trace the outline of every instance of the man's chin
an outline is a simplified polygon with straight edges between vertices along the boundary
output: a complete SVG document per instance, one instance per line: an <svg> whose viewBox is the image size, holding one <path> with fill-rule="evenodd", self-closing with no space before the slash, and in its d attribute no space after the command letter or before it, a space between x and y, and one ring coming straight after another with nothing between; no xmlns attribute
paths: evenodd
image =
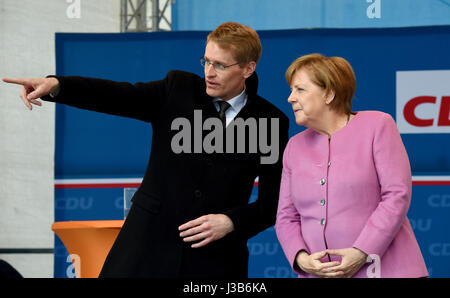
<svg viewBox="0 0 450 298"><path fill-rule="evenodd" d="M219 97L220 97L220 95L218 91L216 90L212 90L214 89L207 88L206 91L207 95L209 95L209 96L214 98Z"/></svg>

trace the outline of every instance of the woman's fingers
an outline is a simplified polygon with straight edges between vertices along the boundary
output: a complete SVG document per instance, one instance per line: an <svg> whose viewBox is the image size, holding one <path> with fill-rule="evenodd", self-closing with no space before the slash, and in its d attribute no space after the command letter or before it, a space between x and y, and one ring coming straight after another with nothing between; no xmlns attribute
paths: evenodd
<svg viewBox="0 0 450 298"><path fill-rule="evenodd" d="M340 278L345 277L345 273L342 271L338 271L336 272L324 273L322 276L326 278Z"/></svg>
<svg viewBox="0 0 450 298"><path fill-rule="evenodd" d="M327 254L326 249L325 251L321 251L316 253L311 254L311 256L310 257L315 260L319 260L324 257Z"/></svg>
<svg viewBox="0 0 450 298"><path fill-rule="evenodd" d="M319 267L320 270L331 270L334 268L332 267L337 267L341 265L342 264L338 261L333 261L331 262L321 263Z"/></svg>

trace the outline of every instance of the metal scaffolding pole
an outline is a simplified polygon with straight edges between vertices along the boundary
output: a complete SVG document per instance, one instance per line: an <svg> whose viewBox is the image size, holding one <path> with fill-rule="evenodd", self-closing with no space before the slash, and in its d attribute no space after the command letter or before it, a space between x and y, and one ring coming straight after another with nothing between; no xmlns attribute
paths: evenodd
<svg viewBox="0 0 450 298"><path fill-rule="evenodd" d="M172 3L173 0L121 0L121 32L141 32L171 30L171 22L168 18L168 9ZM162 20L168 28L162 29ZM160 4L164 4L162 8L161 8Z"/></svg>
<svg viewBox="0 0 450 298"><path fill-rule="evenodd" d="M159 24L160 20L159 13L159 0L152 0L152 31L159 31Z"/></svg>

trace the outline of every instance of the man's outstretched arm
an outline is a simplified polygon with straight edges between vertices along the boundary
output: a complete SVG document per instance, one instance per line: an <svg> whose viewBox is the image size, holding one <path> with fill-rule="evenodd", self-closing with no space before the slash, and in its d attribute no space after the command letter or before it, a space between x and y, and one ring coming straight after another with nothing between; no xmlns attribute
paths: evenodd
<svg viewBox="0 0 450 298"><path fill-rule="evenodd" d="M104 79L73 76L49 76L45 78L4 78L3 82L18 84L22 86L20 93L22 99L26 106L31 110L33 105L41 105L39 98L45 101L53 102L63 104L82 109L103 113L119 116L127 117L153 123L158 116L160 110L164 104L167 104L168 92L171 82L176 76L176 72L171 72L162 80L144 83L140 82L133 84L126 82L118 82Z"/></svg>

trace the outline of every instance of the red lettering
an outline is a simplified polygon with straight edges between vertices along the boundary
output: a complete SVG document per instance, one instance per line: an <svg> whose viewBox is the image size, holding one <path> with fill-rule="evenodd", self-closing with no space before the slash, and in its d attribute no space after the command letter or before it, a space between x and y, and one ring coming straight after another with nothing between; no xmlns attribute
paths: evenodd
<svg viewBox="0 0 450 298"><path fill-rule="evenodd" d="M403 113L404 115L405 120L412 125L420 127L432 126L434 120L432 119L422 119L418 118L415 114L415 108L419 105L425 103L431 103L435 104L436 102L436 97L430 96L420 96L412 99L408 101L405 105Z"/></svg>
<svg viewBox="0 0 450 298"><path fill-rule="evenodd" d="M441 104L438 121L438 126L450 126L450 96L443 96L442 99Z"/></svg>

